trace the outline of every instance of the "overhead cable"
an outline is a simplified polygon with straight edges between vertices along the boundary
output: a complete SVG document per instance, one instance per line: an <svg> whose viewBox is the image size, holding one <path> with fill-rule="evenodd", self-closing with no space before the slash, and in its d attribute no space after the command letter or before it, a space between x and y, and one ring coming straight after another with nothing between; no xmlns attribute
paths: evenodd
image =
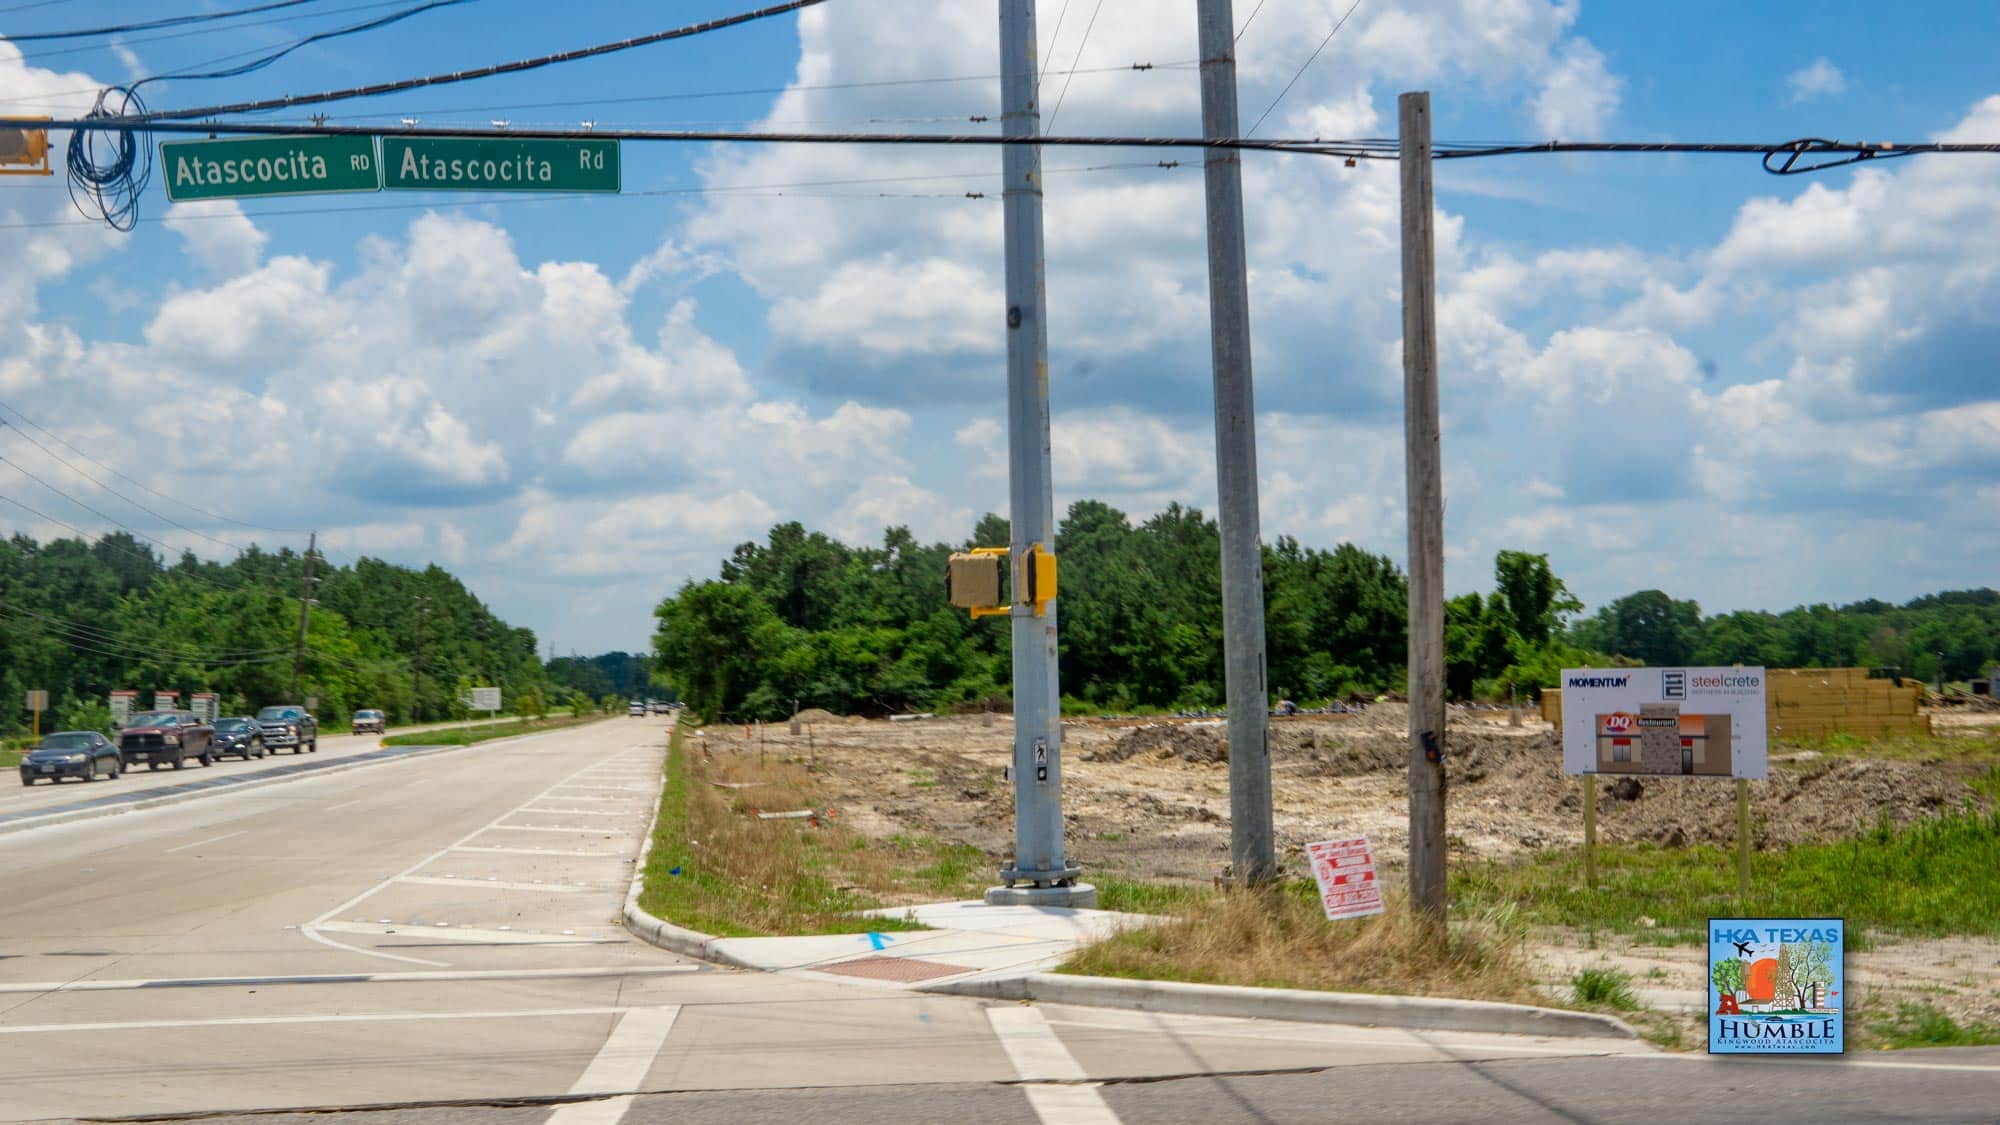
<svg viewBox="0 0 2000 1125"><path fill-rule="evenodd" d="M1244 135L1252 135L1278 106L1293 87L1316 60L1360 5L1361 0L1355 0L1314 51L1298 69L1282 90Z"/></svg>
<svg viewBox="0 0 2000 1125"><path fill-rule="evenodd" d="M9 402L0 399L0 409L14 416L17 420L66 448L82 459L141 489L158 498L181 506L209 518L254 530L266 531L281 535L304 534L307 529L269 527L250 523L200 507L160 491L91 456L73 443L37 423ZM0 419L0 424L7 424L4 419Z"/></svg>
<svg viewBox="0 0 2000 1125"><path fill-rule="evenodd" d="M1097 0L1078 47L1074 61L1080 63L1096 21L1103 5L1103 0ZM1051 112L1047 127L1052 129L1062 106L1075 71L1073 69L1065 79L1063 87Z"/></svg>
<svg viewBox="0 0 2000 1125"><path fill-rule="evenodd" d="M205 533L171 518L109 486L60 456L19 428L0 417L0 428L12 429L16 434L34 445L46 455L98 487L162 522L193 535L242 554L245 548L230 541Z"/></svg>
<svg viewBox="0 0 2000 1125"><path fill-rule="evenodd" d="M198 13L99 27L46 32L11 34L5 37L11 42L17 43L119 35L230 19L275 10L302 6L320 0L270 0L265 3L249 7L213 12Z"/></svg>

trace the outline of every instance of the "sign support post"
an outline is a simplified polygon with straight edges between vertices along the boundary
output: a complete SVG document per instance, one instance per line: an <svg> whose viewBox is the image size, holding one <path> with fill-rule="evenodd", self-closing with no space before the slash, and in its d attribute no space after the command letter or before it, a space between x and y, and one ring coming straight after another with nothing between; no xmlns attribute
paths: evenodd
<svg viewBox="0 0 2000 1125"><path fill-rule="evenodd" d="M1598 788L1595 774L1583 774L1580 779L1583 784L1583 799L1584 835L1583 856L1587 888L1594 891L1597 886L1597 869L1596 865Z"/></svg>
<svg viewBox="0 0 2000 1125"><path fill-rule="evenodd" d="M1748 780L1740 777L1735 780L1737 817L1739 894L1744 907L1747 911L1751 885L1751 854L1752 846L1749 807Z"/></svg>

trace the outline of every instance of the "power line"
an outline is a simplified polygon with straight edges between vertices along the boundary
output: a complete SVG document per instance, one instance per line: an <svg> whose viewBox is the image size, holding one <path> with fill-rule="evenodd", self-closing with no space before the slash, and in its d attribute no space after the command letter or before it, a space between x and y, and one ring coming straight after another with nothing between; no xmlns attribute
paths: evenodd
<svg viewBox="0 0 2000 1125"><path fill-rule="evenodd" d="M43 427L8 402L0 399L0 409L12 414L15 418L76 454L82 459L159 498L181 506L215 520L230 523L253 530L265 531L281 535L296 534L306 529L287 529L267 527L253 524L211 511L159 491L109 465L95 459L72 443ZM4 419L0 419L0 424L7 424Z"/></svg>
<svg viewBox="0 0 2000 1125"><path fill-rule="evenodd" d="M162 34L121 39L117 45L127 47L208 35L227 34L255 27L269 26L307 19L321 19L354 12L399 6L408 0L374 0L374 2L245 22L224 28L205 27ZM90 44L79 46L47 49L22 53L22 61L35 60L109 50L106 44ZM195 68L270 49L266 47L258 47L190 65Z"/></svg>
<svg viewBox="0 0 2000 1125"><path fill-rule="evenodd" d="M131 84L130 90L151 82L171 80L209 80L235 77L258 71L311 44L375 30L436 9L472 2L472 0L427 0L421 3L368 20L303 36L291 43L238 65L219 70L191 74L192 67L149 76Z"/></svg>
<svg viewBox="0 0 2000 1125"><path fill-rule="evenodd" d="M1080 63L1092 31L1103 4L1103 0L1097 0L1076 53L1075 61ZM1065 81L1056 103L1051 112L1047 128L1052 129L1067 93L1074 70Z"/></svg>
<svg viewBox="0 0 2000 1125"><path fill-rule="evenodd" d="M700 35L793 12L825 2L821 0L788 0L779 4L623 40L467 70L311 94L161 112L148 115L148 121L169 121L235 115L384 95L414 89L458 83L505 74L525 72L673 40ZM430 6L467 0L432 0Z"/></svg>
<svg viewBox="0 0 2000 1125"><path fill-rule="evenodd" d="M290 656L291 648L211 650L189 648L136 639L130 634L119 634L91 628L66 619L10 605L0 605L0 613L31 619L53 630L57 634L52 638L75 647L92 646L89 650L99 654L126 657L159 657L196 663L217 663L257 657Z"/></svg>
<svg viewBox="0 0 2000 1125"><path fill-rule="evenodd" d="M1050 38L1048 56L1044 61L1041 73L1037 75L1036 84L1036 95L1039 102L1041 87L1047 76L1047 68L1054 55L1054 49L1059 40L1061 27L1065 19L1070 0L1064 0Z"/></svg>
<svg viewBox="0 0 2000 1125"><path fill-rule="evenodd" d="M1232 42L1239 42L1257 17L1265 3L1265 0L1259 0L1250 15L1236 32Z"/></svg>
<svg viewBox="0 0 2000 1125"><path fill-rule="evenodd" d="M236 551L240 555L245 549L230 541L210 535L178 522L120 492L82 470L43 445L25 432L0 418L0 428L12 429L20 436L57 462L113 495L162 522L201 538Z"/></svg>
<svg viewBox="0 0 2000 1125"><path fill-rule="evenodd" d="M1250 136L1276 108L1306 71L1319 56L1360 5L1361 0L1354 0L1343 16L1333 27L1312 54L1298 69L1279 94L1244 135Z"/></svg>
<svg viewBox="0 0 2000 1125"><path fill-rule="evenodd" d="M213 12L188 14L146 21L90 28L8 35L8 40L16 43L106 36L218 21L274 10L296 7L320 0L271 0L265 3L249 7Z"/></svg>
<svg viewBox="0 0 2000 1125"><path fill-rule="evenodd" d="M149 550L139 551L111 541L108 535L95 535L5 494L0 494L0 501L9 504L45 521L73 532L81 541L93 547L104 546L146 563L162 575L176 573L173 569L166 566L164 558L154 556ZM231 587L212 581L195 571L181 570L178 574L214 588L229 591L239 590L241 586Z"/></svg>
<svg viewBox="0 0 2000 1125"><path fill-rule="evenodd" d="M0 465L6 465L39 484L49 491L65 499L132 536L154 543L166 550L173 550L172 545L121 523L116 518L54 486L38 475L0 454Z"/></svg>

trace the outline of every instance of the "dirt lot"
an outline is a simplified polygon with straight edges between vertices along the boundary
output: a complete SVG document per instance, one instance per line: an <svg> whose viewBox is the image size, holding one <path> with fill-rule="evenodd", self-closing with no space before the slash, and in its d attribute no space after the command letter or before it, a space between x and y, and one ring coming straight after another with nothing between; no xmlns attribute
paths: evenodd
<svg viewBox="0 0 2000 1125"><path fill-rule="evenodd" d="M815 712L793 737L785 726L705 728L700 735L713 751L758 752L807 764L846 823L872 837L922 833L973 844L997 863L1011 851L1012 801L1001 775L1011 751L1011 720L1001 715L872 722ZM1090 720L1063 724L1068 850L1088 871L1145 879L1208 883L1228 862L1227 744L1222 720ZM1381 703L1360 714L1274 718L1271 729L1277 836L1294 871L1304 842L1348 831L1366 832L1388 870L1403 866L1407 843L1405 708ZM1557 732L1531 714L1511 728L1504 712L1453 710L1449 739L1451 845L1461 856L1508 858L1581 840L1580 783L1561 774ZM1750 786L1760 848L1843 836L1884 816L1899 823L1965 804L1990 805L1965 783L1984 766L1968 762L1827 757L1799 747L1774 747L1771 779ZM1733 789L1726 779L1600 780L1600 834L1607 841L1734 843ZM1869 978L1910 984L1893 993L1932 1000L1962 1019L2000 1019L2000 942L1956 940L1888 943L1854 962ZM1693 1005L1705 971L1699 949L1650 947L1601 934L1588 950L1579 935L1548 933L1534 943L1554 983L1582 965L1607 961L1628 968L1648 1005L1670 1013ZM2000 724L2000 715L1958 714L1948 726L1953 731Z"/></svg>
<svg viewBox="0 0 2000 1125"><path fill-rule="evenodd" d="M1222 720L1066 721L1062 732L1068 849L1086 868L1142 878L1207 882L1224 871L1228 860L1227 744ZM743 727L705 729L716 749L761 745L768 754L807 761L842 814L868 834L927 833L973 844L998 860L1011 849L1012 803L1002 773L1012 750L1008 717L942 717L902 722L841 719L820 712L793 737L782 723L746 735ZM1407 844L1405 708L1380 703L1360 714L1274 718L1271 729L1276 830L1281 851L1294 866L1305 842L1352 830L1369 834L1385 867L1401 867ZM1562 774L1556 732L1534 716L1511 728L1503 711L1454 711L1448 738L1451 846L1462 854L1500 859L1581 840L1580 783ZM1820 757L1812 752L1775 747L1771 780L1750 784L1759 848L1842 836L1885 817L1900 823L1981 798L1965 785L1974 764ZM1735 842L1733 792L1727 779L1640 779L1600 780L1600 835L1606 841L1650 841L1668 845Z"/></svg>

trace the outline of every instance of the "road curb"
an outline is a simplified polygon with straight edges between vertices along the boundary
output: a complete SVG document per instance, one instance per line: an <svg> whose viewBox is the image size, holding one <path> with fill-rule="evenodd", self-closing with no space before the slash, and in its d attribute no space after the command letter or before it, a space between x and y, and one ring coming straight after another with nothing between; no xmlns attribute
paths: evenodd
<svg viewBox="0 0 2000 1125"><path fill-rule="evenodd" d="M653 797L653 808L635 864L621 916L626 929L642 940L673 953L703 961L736 968L756 970L757 966L716 948L714 943L722 939L674 924L651 914L638 905L643 890L646 864L653 846L665 781L664 762Z"/></svg>
<svg viewBox="0 0 2000 1125"><path fill-rule="evenodd" d="M497 746L557 732L539 732L459 746L418 747L392 758L367 761L344 762L276 777L247 780L209 789L169 794L113 806L51 813L45 816L0 824L0 835L79 822L142 811L198 800L246 792L277 785L319 778L354 770L396 764L434 755Z"/></svg>
<svg viewBox="0 0 2000 1125"><path fill-rule="evenodd" d="M1639 1039L1633 1028L1612 1016L1506 1003L1425 997L1325 992L1035 973L1020 977L978 979L927 986L918 991L1014 1001L1021 1000L1180 1014L1273 1019L1289 1021L1542 1036Z"/></svg>

